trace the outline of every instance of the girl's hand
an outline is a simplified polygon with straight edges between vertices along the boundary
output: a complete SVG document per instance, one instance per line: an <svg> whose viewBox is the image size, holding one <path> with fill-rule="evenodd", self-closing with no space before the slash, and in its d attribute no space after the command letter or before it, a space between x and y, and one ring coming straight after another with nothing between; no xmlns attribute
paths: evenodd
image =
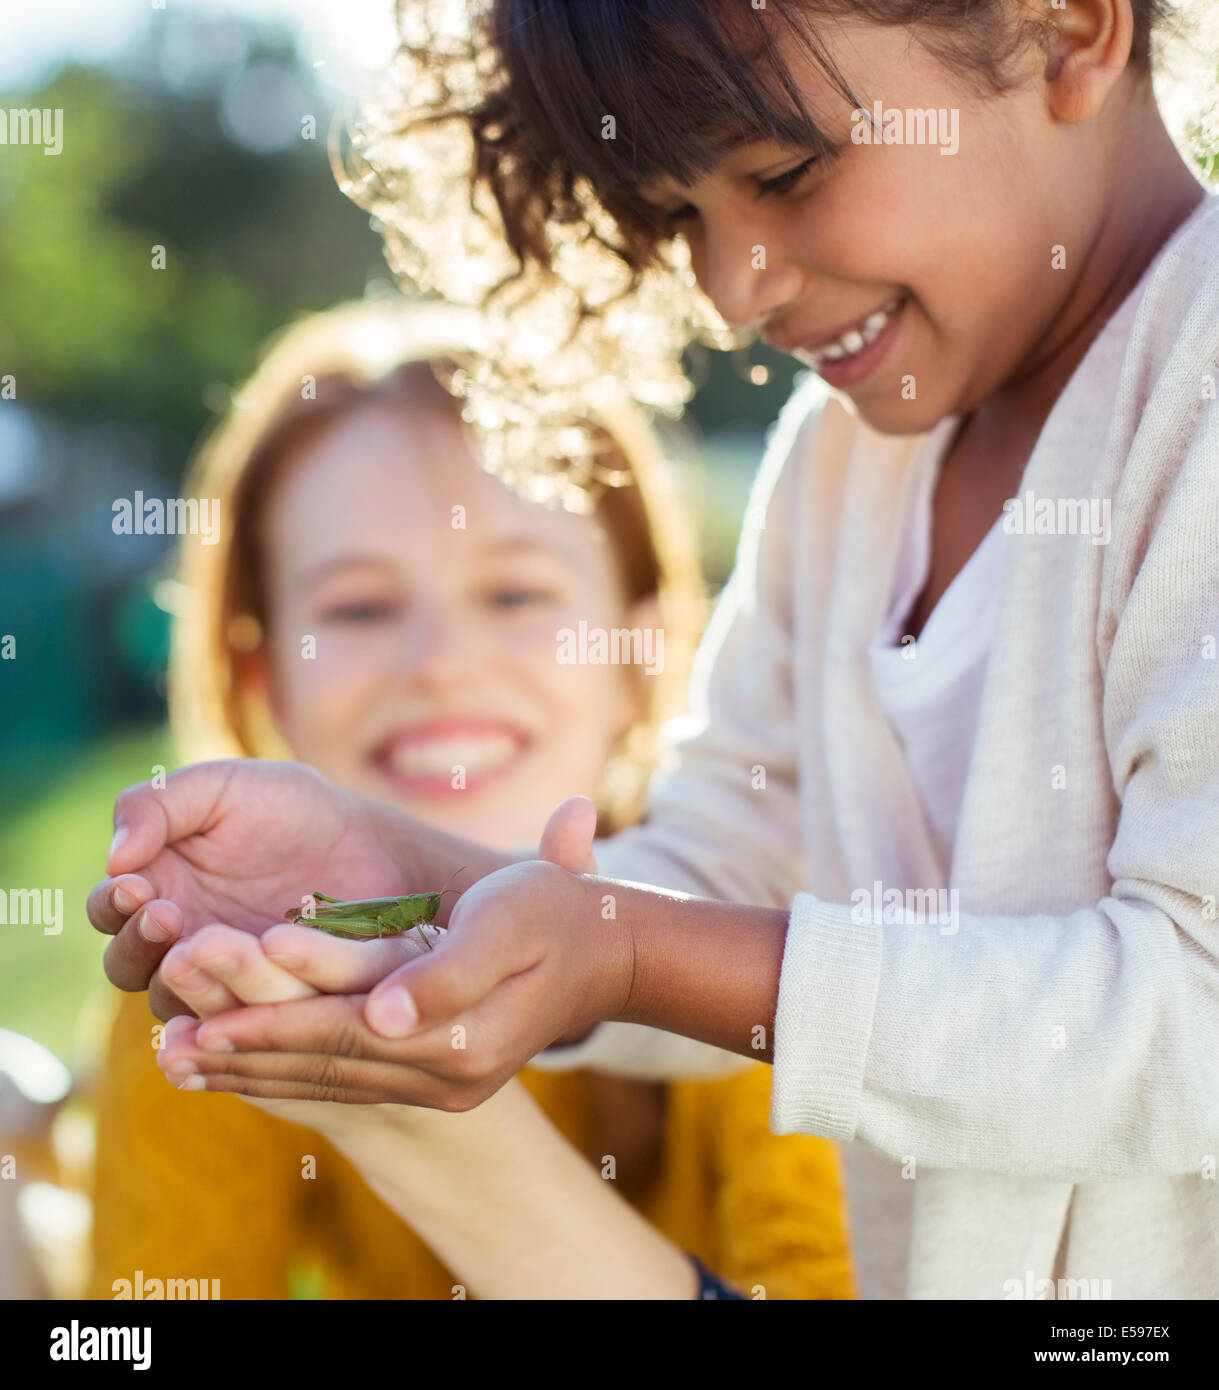
<svg viewBox="0 0 1219 1390"><path fill-rule="evenodd" d="M392 1102L466 1111L487 1098L539 1051L561 1035L616 1015L631 991L630 940L614 914L603 911L604 882L579 876L589 861L596 812L585 798L573 798L556 811L543 836L540 860L510 865L476 882L454 905L447 932L431 952L424 951L380 981L369 995L332 996L245 1008L209 1019L187 1043L184 1032L175 1034L174 1061L195 1065L191 1087L268 1098L342 1101L353 1105ZM414 1007L419 1023L393 1037ZM365 943L346 943L365 953Z"/></svg>
<svg viewBox="0 0 1219 1390"><path fill-rule="evenodd" d="M108 876L90 894L87 913L96 929L115 937L105 953L105 973L119 989L149 991L152 1010L163 1019L184 1012L184 1006L156 972L169 946L208 923L220 921L246 932L260 934L315 887L349 899L432 889L432 874L422 867L416 884L399 840L409 818L390 828L387 810L334 786L316 771L298 764L236 760L195 765L171 774L162 790L145 783L122 792L115 807L116 832L106 864ZM233 1008L237 998L215 992L211 1002Z"/></svg>

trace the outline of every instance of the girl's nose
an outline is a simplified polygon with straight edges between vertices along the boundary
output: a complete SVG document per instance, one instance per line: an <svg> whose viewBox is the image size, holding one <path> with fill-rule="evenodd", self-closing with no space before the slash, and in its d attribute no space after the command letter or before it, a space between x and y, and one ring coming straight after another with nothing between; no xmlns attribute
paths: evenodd
<svg viewBox="0 0 1219 1390"><path fill-rule="evenodd" d="M700 285L724 319L736 329L756 329L797 298L799 270L785 255L778 237L768 238L763 224L731 213L715 220L708 218L691 242L692 263Z"/></svg>

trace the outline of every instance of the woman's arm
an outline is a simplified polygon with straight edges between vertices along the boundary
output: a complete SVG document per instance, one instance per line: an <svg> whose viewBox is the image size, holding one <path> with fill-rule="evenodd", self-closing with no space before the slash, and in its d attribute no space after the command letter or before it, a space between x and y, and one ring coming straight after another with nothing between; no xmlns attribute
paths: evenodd
<svg viewBox="0 0 1219 1390"><path fill-rule="evenodd" d="M503 1299L556 1298L681 1299L697 1297L699 1280L689 1259L624 1201L558 1132L519 1082L512 1081L482 1106L463 1114L390 1105L337 1105L311 1101L254 1101L282 1119L315 1129L349 1159L380 1198L419 1234L477 1297ZM314 995L317 989L268 959L253 936L221 927L210 927L172 951L164 965L175 990L205 1018L210 1004L226 992L247 1002L268 1003ZM281 931L309 961L309 977L332 988L358 988L395 958L407 958L423 948L407 937L357 944L300 929ZM172 1058L200 1024L177 1017L167 1027L160 1061L170 1080L180 1080ZM230 962L214 975L216 962Z"/></svg>
<svg viewBox="0 0 1219 1390"><path fill-rule="evenodd" d="M376 1194L414 1230L477 1297L491 1299L690 1299L697 1295L698 1280L690 1260L622 1198L557 1131L521 1084L513 1080L477 1109L460 1114L398 1106L353 1107L311 1102L286 1103L310 1114L284 1116L317 1129L354 1164Z"/></svg>

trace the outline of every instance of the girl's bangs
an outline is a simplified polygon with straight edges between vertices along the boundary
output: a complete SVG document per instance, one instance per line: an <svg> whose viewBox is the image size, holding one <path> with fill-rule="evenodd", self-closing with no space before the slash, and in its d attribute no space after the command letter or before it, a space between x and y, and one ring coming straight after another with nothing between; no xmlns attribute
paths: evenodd
<svg viewBox="0 0 1219 1390"><path fill-rule="evenodd" d="M509 106L537 146L534 153L542 167L558 162L587 178L600 195L631 195L665 177L687 187L709 173L730 149L748 142L771 141L825 155L831 145L809 112L776 42L776 19L838 88L843 85L805 29L777 8L757 11L747 4L734 8L729 25L728 6L706 0L505 0L496 6L495 40L508 80Z"/></svg>

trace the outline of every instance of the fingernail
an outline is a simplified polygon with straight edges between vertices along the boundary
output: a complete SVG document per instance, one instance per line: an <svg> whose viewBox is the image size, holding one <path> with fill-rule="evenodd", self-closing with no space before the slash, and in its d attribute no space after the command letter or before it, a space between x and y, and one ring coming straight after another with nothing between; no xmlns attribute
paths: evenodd
<svg viewBox="0 0 1219 1390"><path fill-rule="evenodd" d="M107 856L108 861L121 846L127 838L129 833L129 828L126 826L120 826L115 832Z"/></svg>
<svg viewBox="0 0 1219 1390"><path fill-rule="evenodd" d="M222 1053L230 1053L236 1050L234 1045L228 1038L214 1034L201 1035L196 1038L197 1047L205 1052Z"/></svg>
<svg viewBox="0 0 1219 1390"><path fill-rule="evenodd" d="M206 1085L205 1078L200 1075L190 1075L179 1084L178 1089L184 1091L191 1091L204 1090Z"/></svg>
<svg viewBox="0 0 1219 1390"><path fill-rule="evenodd" d="M166 1063L165 1072L168 1078L176 1084L191 1076L198 1074L198 1068L196 1064L188 1060L182 1059L177 1059Z"/></svg>
<svg viewBox="0 0 1219 1390"><path fill-rule="evenodd" d="M117 886L112 893L112 901L115 908L119 911L129 916L137 910L140 905L139 901L126 889Z"/></svg>
<svg viewBox="0 0 1219 1390"><path fill-rule="evenodd" d="M172 939L172 932L162 924L146 913L139 920L137 925L139 933L145 940L152 944L162 944Z"/></svg>
<svg viewBox="0 0 1219 1390"><path fill-rule="evenodd" d="M235 957L228 955L211 957L201 961L200 965L207 970L217 974L230 974L236 971L239 963Z"/></svg>
<svg viewBox="0 0 1219 1390"><path fill-rule="evenodd" d="M383 1036L389 1038L403 1037L414 1028L418 1021L418 1014L410 995L405 989L398 988L387 992L372 1002L373 1016L369 1020L370 1025Z"/></svg>

